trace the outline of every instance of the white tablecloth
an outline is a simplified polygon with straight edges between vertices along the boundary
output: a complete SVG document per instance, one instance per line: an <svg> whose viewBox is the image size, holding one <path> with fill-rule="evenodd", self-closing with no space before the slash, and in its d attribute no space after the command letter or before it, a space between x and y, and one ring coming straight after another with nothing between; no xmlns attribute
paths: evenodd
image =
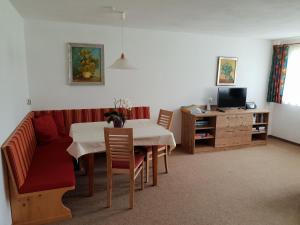
<svg viewBox="0 0 300 225"><path fill-rule="evenodd" d="M85 154L101 152L105 152L104 127L113 127L112 124L108 124L107 122L93 122L89 123L76 123L71 125L70 131L70 135L73 139L73 143L67 148L68 153L77 159ZM139 146L168 145L172 151L176 147L176 143L172 132L158 125L150 120L146 119L140 119L138 120L127 120L124 127L127 128L133 128L134 146Z"/></svg>

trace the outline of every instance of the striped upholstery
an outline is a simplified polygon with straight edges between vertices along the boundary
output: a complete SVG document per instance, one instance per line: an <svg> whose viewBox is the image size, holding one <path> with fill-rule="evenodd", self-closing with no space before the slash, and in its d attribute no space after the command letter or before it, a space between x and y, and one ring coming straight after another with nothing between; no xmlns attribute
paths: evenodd
<svg viewBox="0 0 300 225"><path fill-rule="evenodd" d="M62 111L63 112L67 134L69 133L70 127L73 123L88 122L92 122L103 121L105 120L104 115L107 111L108 112L115 109L113 108L100 108L96 109L74 109L56 110L52 110L34 111L35 118L36 117L46 114L52 114L52 115L58 111ZM128 119L149 119L150 117L150 108L145 106L140 106L142 107L133 107L130 114ZM119 111L122 109L118 109Z"/></svg>
<svg viewBox="0 0 300 225"><path fill-rule="evenodd" d="M37 142L36 144L36 139L32 122L33 113L29 113L23 120L2 147L6 153L9 160L10 164L16 184L18 190L24 184L36 148Z"/></svg>

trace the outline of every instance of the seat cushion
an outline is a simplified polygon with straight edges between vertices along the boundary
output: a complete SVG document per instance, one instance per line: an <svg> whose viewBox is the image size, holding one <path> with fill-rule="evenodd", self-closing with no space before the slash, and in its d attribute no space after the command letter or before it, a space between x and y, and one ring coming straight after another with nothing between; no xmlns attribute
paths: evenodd
<svg viewBox="0 0 300 225"><path fill-rule="evenodd" d="M27 193L48 190L58 188L75 186L75 178L73 166L73 162L72 158L66 151L71 142L66 139L56 139L58 140L46 145L38 146L29 169L26 179L24 183L21 187L19 191L21 193Z"/></svg>
<svg viewBox="0 0 300 225"><path fill-rule="evenodd" d="M129 169L130 165L129 162L123 161L112 161L112 168L125 169ZM145 154L135 154L135 168L139 167L143 161L145 156L143 155Z"/></svg>
<svg viewBox="0 0 300 225"><path fill-rule="evenodd" d="M53 115L48 114L35 118L33 118L33 123L36 136L37 140L39 144L45 144L49 143L59 137L58 132L56 124L52 116Z"/></svg>

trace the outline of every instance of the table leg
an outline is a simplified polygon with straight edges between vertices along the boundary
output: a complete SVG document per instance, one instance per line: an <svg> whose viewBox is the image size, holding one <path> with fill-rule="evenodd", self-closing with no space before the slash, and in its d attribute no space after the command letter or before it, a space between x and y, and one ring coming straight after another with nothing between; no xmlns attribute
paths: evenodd
<svg viewBox="0 0 300 225"><path fill-rule="evenodd" d="M92 196L94 192L94 154L88 154L87 157L87 165L88 181L89 191L88 196Z"/></svg>
<svg viewBox="0 0 300 225"><path fill-rule="evenodd" d="M153 185L156 186L157 184L158 170L157 166L158 168L158 146L152 146L152 161L153 177Z"/></svg>

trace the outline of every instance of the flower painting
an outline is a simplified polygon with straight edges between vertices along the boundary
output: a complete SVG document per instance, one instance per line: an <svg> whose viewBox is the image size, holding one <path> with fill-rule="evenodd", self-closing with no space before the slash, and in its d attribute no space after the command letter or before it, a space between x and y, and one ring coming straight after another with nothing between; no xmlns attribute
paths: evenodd
<svg viewBox="0 0 300 225"><path fill-rule="evenodd" d="M235 85L236 79L237 60L237 58L221 57L219 57L218 64L217 84L218 85Z"/></svg>
<svg viewBox="0 0 300 225"><path fill-rule="evenodd" d="M69 51L69 84L104 84L104 46L102 45L84 44L68 43Z"/></svg>

